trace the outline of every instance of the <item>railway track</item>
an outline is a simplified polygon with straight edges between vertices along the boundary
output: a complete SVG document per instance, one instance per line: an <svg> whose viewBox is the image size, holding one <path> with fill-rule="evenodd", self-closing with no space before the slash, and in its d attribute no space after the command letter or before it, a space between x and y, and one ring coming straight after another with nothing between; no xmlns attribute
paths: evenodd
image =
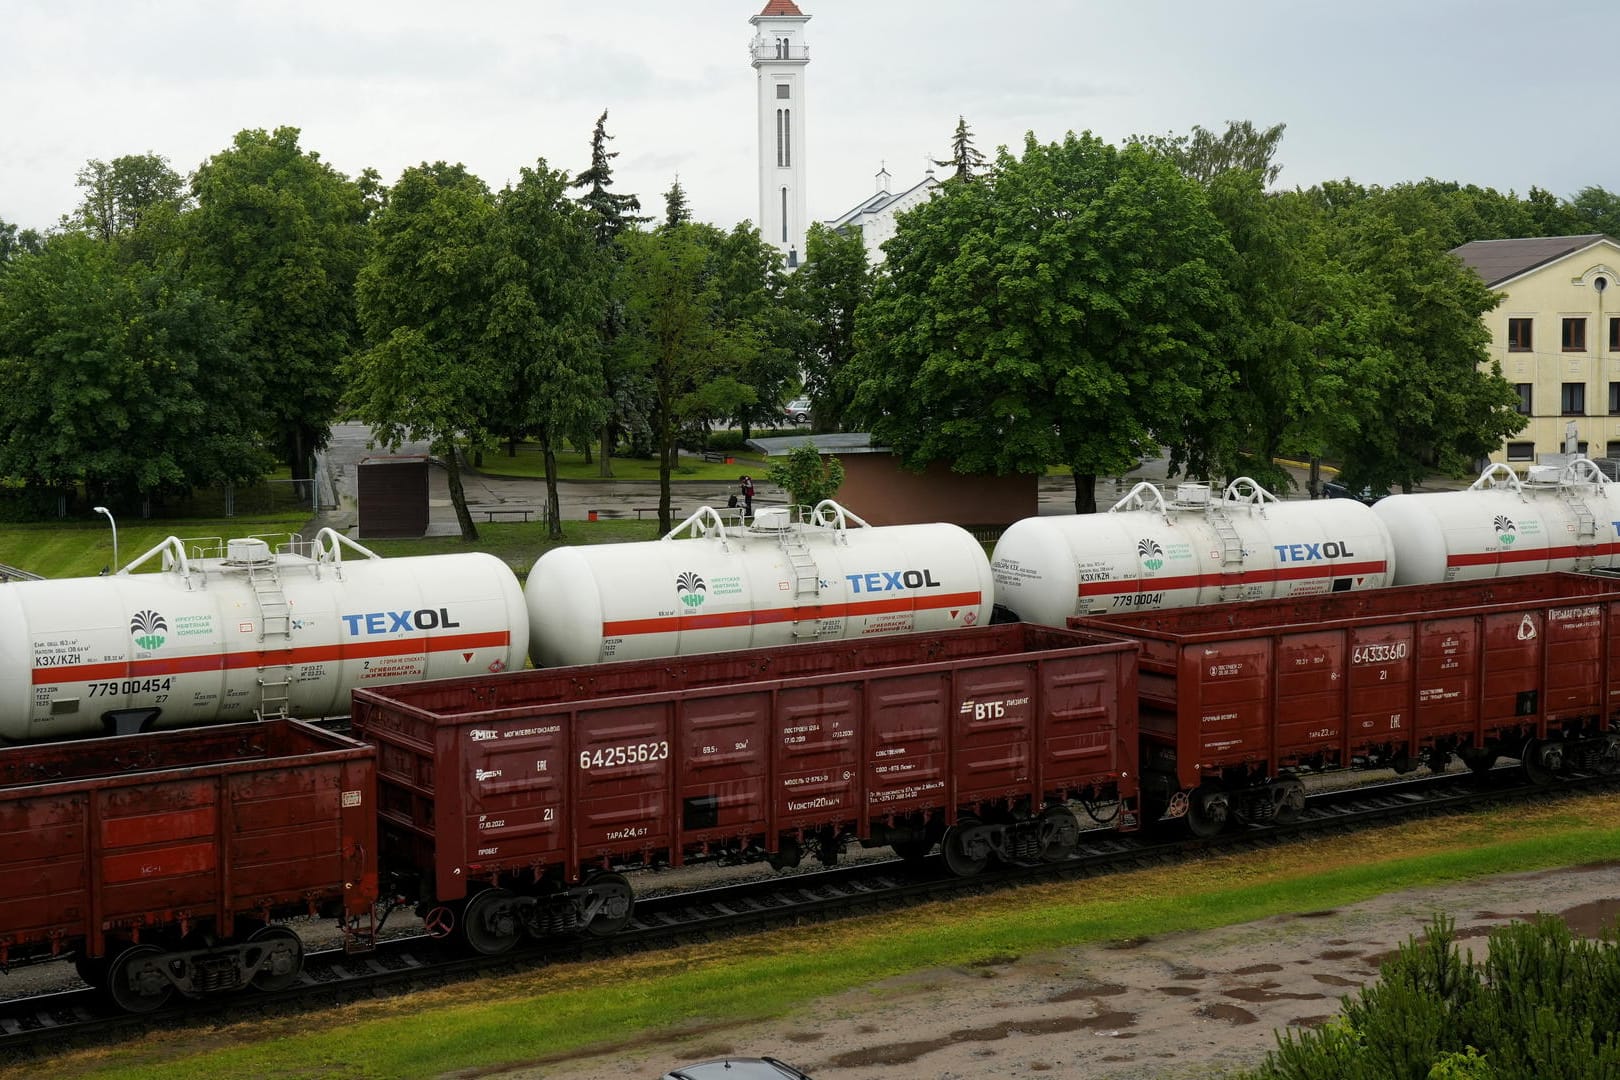
<svg viewBox="0 0 1620 1080"><path fill-rule="evenodd" d="M890 859L642 898L630 926L614 936L535 943L495 957L468 956L420 934L382 941L373 953L350 957L338 949L310 952L298 984L277 994L246 993L186 1003L139 1016L113 1012L98 992L88 989L58 989L0 1002L0 1057L11 1060L41 1059L74 1047L101 1045L138 1032L200 1023L214 1025L272 1014L295 1013L563 962L586 962L795 923L850 917L928 902L991 893L1035 882L1096 879L1125 870L1176 864L1193 856L1263 850L1394 822L1506 806L1532 799L1556 800L1620 787L1620 780L1609 777L1580 778L1553 789L1528 784L1517 770L1503 768L1483 783L1466 775L1429 776L1315 795L1297 820L1281 826L1239 829L1208 840L1143 832L1122 835L1103 828L1083 835L1079 851L1064 860L1036 866L1002 868L969 878L949 876L937 854L913 863Z"/></svg>

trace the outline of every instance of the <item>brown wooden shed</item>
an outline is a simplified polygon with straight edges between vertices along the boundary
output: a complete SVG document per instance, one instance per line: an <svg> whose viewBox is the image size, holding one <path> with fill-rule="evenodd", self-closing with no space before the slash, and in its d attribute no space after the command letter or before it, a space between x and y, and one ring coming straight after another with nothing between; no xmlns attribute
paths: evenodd
<svg viewBox="0 0 1620 1080"><path fill-rule="evenodd" d="M420 537L426 534L429 520L429 500L428 457L420 455L366 457L358 465L358 533L363 538L387 538Z"/></svg>

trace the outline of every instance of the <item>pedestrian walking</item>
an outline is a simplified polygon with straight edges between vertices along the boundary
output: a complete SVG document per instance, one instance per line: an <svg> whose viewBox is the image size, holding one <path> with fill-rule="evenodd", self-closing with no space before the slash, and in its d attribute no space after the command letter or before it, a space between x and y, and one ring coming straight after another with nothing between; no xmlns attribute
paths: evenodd
<svg viewBox="0 0 1620 1080"><path fill-rule="evenodd" d="M745 474L740 477L740 487L743 500L743 516L745 520L752 519L752 502L754 495L754 485L750 476Z"/></svg>

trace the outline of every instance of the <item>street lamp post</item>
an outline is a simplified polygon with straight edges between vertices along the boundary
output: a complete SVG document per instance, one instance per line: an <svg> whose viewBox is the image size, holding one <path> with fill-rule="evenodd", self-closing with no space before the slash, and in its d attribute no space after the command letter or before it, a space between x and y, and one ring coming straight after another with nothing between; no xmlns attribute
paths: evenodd
<svg viewBox="0 0 1620 1080"><path fill-rule="evenodd" d="M117 529L113 515L109 509L104 506L95 506L93 511L105 515L109 521L112 531L112 543L113 553L112 572L116 573L119 567Z"/></svg>

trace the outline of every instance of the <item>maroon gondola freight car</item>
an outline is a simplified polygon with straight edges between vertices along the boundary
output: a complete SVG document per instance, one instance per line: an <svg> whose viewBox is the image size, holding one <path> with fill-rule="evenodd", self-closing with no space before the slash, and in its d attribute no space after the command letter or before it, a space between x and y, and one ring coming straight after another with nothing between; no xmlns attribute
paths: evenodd
<svg viewBox="0 0 1620 1080"><path fill-rule="evenodd" d="M792 865L806 852L831 865L852 842L921 857L939 842L953 872L975 873L991 858L1032 862L1069 853L1080 835L1071 799L1100 819L1135 824L1135 646L1082 633L1016 624L923 635L520 672L356 691L353 714L354 734L377 745L382 860L404 895L416 895L430 928L458 930L478 951L499 952L523 936L578 930L609 934L628 921L634 897L620 870L718 859Z"/></svg>
<svg viewBox="0 0 1620 1080"><path fill-rule="evenodd" d="M1118 616L1075 617L1070 626L1121 635L1142 645L1140 677L1144 815L1185 814L1194 833L1213 833L1231 820L1264 821L1287 817L1304 806L1303 774L1354 765L1443 769L1453 754L1478 771L1490 768L1499 756L1521 759L1532 778L1547 779L1570 770L1607 771L1620 767L1620 741L1612 723L1620 700L1620 582L1583 575L1556 573L1480 582L1415 586L1374 592Z"/></svg>
<svg viewBox="0 0 1620 1080"><path fill-rule="evenodd" d="M0 749L0 966L73 954L80 975L131 1012L156 1009L177 992L198 995L250 985L273 991L296 980L304 956L300 938L276 919L318 913L333 915L358 946L369 946L376 890L375 749L296 721L277 720L58 744Z"/></svg>

